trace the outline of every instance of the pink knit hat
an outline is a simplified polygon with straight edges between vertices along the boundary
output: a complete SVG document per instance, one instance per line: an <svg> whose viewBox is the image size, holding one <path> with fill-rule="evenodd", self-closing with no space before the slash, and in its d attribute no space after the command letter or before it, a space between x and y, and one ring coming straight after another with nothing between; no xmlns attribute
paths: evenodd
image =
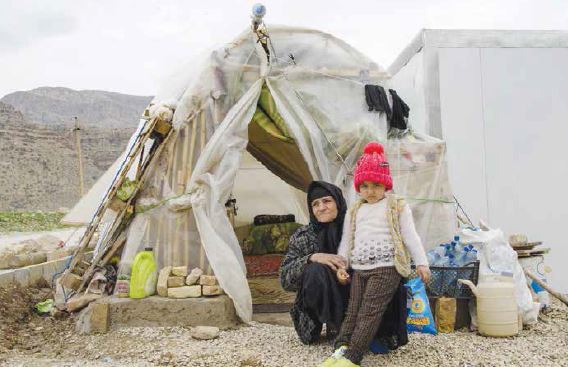
<svg viewBox="0 0 568 367"><path fill-rule="evenodd" d="M383 146L377 142L369 142L364 149L364 154L358 159L354 174L354 185L357 192L359 192L359 186L365 181L375 182L384 185L387 191L392 189L392 179L388 162L385 159Z"/></svg>

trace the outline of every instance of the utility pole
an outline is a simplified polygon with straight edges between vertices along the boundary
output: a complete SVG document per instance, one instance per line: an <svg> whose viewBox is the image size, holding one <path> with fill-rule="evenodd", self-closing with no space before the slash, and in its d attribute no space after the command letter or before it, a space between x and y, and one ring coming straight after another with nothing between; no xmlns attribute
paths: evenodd
<svg viewBox="0 0 568 367"><path fill-rule="evenodd" d="M82 154L80 138L80 129L79 124L78 117L74 117L75 125L74 130L76 142L76 146L78 161L79 174L80 184L80 196L83 197L84 193L84 174L83 169Z"/></svg>

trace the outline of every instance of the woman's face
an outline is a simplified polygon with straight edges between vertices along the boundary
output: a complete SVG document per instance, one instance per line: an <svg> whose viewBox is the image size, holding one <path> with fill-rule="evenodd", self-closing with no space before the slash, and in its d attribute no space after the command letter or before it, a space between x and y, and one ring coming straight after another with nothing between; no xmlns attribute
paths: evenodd
<svg viewBox="0 0 568 367"><path fill-rule="evenodd" d="M311 205L311 209L318 222L322 223L326 223L331 222L336 219L338 212L337 206L335 201L332 196L326 196L312 201Z"/></svg>

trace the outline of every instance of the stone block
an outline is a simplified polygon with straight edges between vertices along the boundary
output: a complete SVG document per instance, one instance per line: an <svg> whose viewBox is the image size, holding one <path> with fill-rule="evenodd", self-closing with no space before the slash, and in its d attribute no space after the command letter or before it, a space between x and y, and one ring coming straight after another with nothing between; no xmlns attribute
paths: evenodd
<svg viewBox="0 0 568 367"><path fill-rule="evenodd" d="M163 268L162 268L159 273L157 285L157 294L163 297L167 297L168 279L170 275L172 266L167 266Z"/></svg>
<svg viewBox="0 0 568 367"><path fill-rule="evenodd" d="M224 294L224 292L222 288L218 285L213 285L215 286L203 286L202 288L202 292L204 296L214 296Z"/></svg>
<svg viewBox="0 0 568 367"><path fill-rule="evenodd" d="M100 303L95 302L90 304L89 306L80 313L76 326L76 331L80 334L105 333L109 330L110 324L110 304L102 302Z"/></svg>
<svg viewBox="0 0 568 367"><path fill-rule="evenodd" d="M168 288L181 287L185 285L185 277L177 276L169 276L167 282L167 286Z"/></svg>
<svg viewBox="0 0 568 367"><path fill-rule="evenodd" d="M188 276L187 275L186 281L186 285L194 285L198 283L201 275L203 274L203 271L199 268L194 268L194 270L193 268Z"/></svg>
<svg viewBox="0 0 568 367"><path fill-rule="evenodd" d="M177 267L173 267L172 270L172 275L176 276L180 276L187 277L188 273L188 267L186 266L179 266Z"/></svg>
<svg viewBox="0 0 568 367"><path fill-rule="evenodd" d="M213 286L218 284L217 279L215 276L207 275L203 275L200 277L199 284L203 285L212 286Z"/></svg>
<svg viewBox="0 0 568 367"><path fill-rule="evenodd" d="M173 298L196 298L201 296L202 295L202 291L201 286L195 285L197 286L186 286L174 288L169 288L168 291L168 297Z"/></svg>

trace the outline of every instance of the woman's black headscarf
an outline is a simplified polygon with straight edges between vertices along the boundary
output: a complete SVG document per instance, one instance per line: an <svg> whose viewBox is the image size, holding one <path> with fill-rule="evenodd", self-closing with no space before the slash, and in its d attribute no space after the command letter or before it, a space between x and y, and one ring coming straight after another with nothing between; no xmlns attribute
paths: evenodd
<svg viewBox="0 0 568 367"><path fill-rule="evenodd" d="M341 191L337 186L323 181L312 181L309 186L307 192L308 209L310 214L310 222L316 229L318 236L318 241L320 252L336 254L340 243L343 229L343 225L347 207L345 200ZM313 200L326 196L332 196L335 200L338 212L336 219L328 223L322 223L318 222L313 212L312 205Z"/></svg>

